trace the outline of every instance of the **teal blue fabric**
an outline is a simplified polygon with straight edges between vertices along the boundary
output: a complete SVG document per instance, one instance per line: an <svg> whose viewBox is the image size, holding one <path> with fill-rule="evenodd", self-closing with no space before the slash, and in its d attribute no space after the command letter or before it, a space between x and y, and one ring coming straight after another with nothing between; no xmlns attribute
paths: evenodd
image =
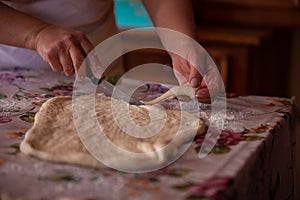
<svg viewBox="0 0 300 200"><path fill-rule="evenodd" d="M127 27L131 28L138 27L146 27L153 26L153 25L149 17L149 16L140 0L115 0L115 14L118 27Z"/></svg>

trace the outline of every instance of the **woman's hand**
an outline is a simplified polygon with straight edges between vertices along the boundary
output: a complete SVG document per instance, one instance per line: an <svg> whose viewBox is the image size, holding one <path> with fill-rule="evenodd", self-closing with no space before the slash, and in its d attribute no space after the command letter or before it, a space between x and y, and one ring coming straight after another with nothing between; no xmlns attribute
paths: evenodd
<svg viewBox="0 0 300 200"><path fill-rule="evenodd" d="M78 76L79 69L84 59L88 54L94 47L84 34L80 32L65 28L53 25L46 26L37 33L34 38L34 42L35 48L44 60L49 63L54 72L64 71L67 76L72 76L75 72Z"/></svg>
<svg viewBox="0 0 300 200"><path fill-rule="evenodd" d="M93 48L93 46L83 33L58 26L49 24L46 22L16 10L6 5L0 1L0 21L6 23L0 23L0 43L29 49L37 50L44 60L49 63L54 71L64 71L66 75L71 76L76 72L77 74L83 60ZM83 73L84 70L79 70Z"/></svg>
<svg viewBox="0 0 300 200"><path fill-rule="evenodd" d="M196 68L190 64L188 60L174 54L171 54L172 62L174 70L175 75L180 85L189 85L196 88L200 88L196 91L196 96L198 100L199 101L203 103L210 103L210 96L209 91L205 82L202 78L202 77Z"/></svg>
<svg viewBox="0 0 300 200"><path fill-rule="evenodd" d="M175 74L180 84L189 84L193 87L199 88L196 92L196 96L200 102L210 102L210 94L213 96L214 90L209 93L206 84L213 85L210 81L212 78L207 79L206 75L207 71L213 77L213 70L209 71L204 65L206 64L205 54L201 51L196 53L193 48L195 44L192 40L196 41L198 40L198 36L196 24L194 17L193 4L191 0L184 0L186 1L178 0L142 0L155 26L165 29L163 30L158 30L157 32L165 49L168 51L171 56L174 70L175 70ZM202 77L196 69L187 61L190 60L195 61L200 67L196 66L197 68L202 70L206 82L202 81ZM181 52L184 56L184 58L174 54L171 52ZM186 35L181 37L180 34L173 33L176 32ZM173 30L168 32L166 29ZM201 69L202 66L205 69Z"/></svg>

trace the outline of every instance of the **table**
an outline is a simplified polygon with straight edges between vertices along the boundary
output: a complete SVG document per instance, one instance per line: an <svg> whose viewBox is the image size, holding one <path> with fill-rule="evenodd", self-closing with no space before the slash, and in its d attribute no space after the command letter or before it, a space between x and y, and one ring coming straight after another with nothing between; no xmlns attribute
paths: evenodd
<svg viewBox="0 0 300 200"><path fill-rule="evenodd" d="M295 110L292 99L273 97L251 96L243 96L227 99L227 113L224 129L216 145L208 156L203 159L199 159L197 152L203 141L204 136L197 137L189 148L181 158L172 164L160 170L146 173L131 174L108 169L103 170L59 163L51 163L20 153L19 146L26 132L33 125L35 113L46 99L56 96L72 95L73 79L47 70L34 70L16 68L14 69L0 71L0 199L119 199L293 199L294 183L294 156L295 136L293 131ZM141 91L141 95L154 96L166 90L163 85L151 84Z"/></svg>

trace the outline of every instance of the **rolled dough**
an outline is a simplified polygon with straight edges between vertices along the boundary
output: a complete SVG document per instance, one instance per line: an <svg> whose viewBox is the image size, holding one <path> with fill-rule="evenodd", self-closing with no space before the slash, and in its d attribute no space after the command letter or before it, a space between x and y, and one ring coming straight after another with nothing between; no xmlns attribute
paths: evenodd
<svg viewBox="0 0 300 200"><path fill-rule="evenodd" d="M25 138L22 142L20 147L22 152L44 160L58 162L88 166L100 168L106 167L91 155L82 143L80 138L74 125L72 107L72 97L55 97L44 103L35 117L35 121L33 127L26 133ZM95 108L97 120L101 125L103 131L108 139L115 145L127 151L135 153L143 153L152 152L158 150L171 142L179 128L181 112L177 110L166 110L167 116L164 126L160 129L159 133L149 138L137 138L127 134L118 125L114 120L112 113L111 104L112 98L106 96L100 93L95 95ZM126 105L129 109L129 115L138 126L146 126L150 121L149 112L150 106L136 106L127 104L125 101L113 99L114 101L118 101L119 105ZM199 125L197 132L201 135L205 129L204 123L196 116L192 114L188 114L189 118L185 123L186 129L191 129L188 124L196 121ZM170 158L170 150L160 153L158 162L164 162L164 159ZM192 134L188 133L180 140L181 145L192 139ZM80 127L84 127L87 132L92 131L94 127L81 121ZM89 112L83 112L83 119L91 117ZM120 163L124 162L124 158L120 158L114 157L115 161ZM88 95L78 97L84 104ZM149 158L145 157L145 163L150 165ZM110 150L103 149L104 153L110 154ZM101 148L101 140L99 144Z"/></svg>

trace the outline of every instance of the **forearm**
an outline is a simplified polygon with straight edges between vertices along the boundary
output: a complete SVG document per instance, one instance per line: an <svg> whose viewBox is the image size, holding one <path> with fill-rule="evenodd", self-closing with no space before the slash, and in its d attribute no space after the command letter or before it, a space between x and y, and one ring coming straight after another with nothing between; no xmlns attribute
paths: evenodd
<svg viewBox="0 0 300 200"><path fill-rule="evenodd" d="M163 45L169 53L172 59L172 62L175 74L180 84L189 84L193 87L202 88L202 76L199 72L207 67L203 64L205 60L199 60L202 51L197 48L198 37L193 9L191 0L142 0L155 26L173 30L171 31L159 30L157 32ZM209 96L201 94L202 89L197 91L197 96L199 101L208 102ZM183 34L174 33L173 31L177 31Z"/></svg>
<svg viewBox="0 0 300 200"><path fill-rule="evenodd" d="M156 27L161 27L171 29L182 33L194 39L194 40L198 40L195 22L193 10L192 6L192 2L189 0L142 0L153 22Z"/></svg>
<svg viewBox="0 0 300 200"><path fill-rule="evenodd" d="M15 46L31 49L36 49L34 39L37 34L44 28L49 25L47 23L18 11L11 8L0 2L0 22L1 20L0 27L0 43Z"/></svg>

